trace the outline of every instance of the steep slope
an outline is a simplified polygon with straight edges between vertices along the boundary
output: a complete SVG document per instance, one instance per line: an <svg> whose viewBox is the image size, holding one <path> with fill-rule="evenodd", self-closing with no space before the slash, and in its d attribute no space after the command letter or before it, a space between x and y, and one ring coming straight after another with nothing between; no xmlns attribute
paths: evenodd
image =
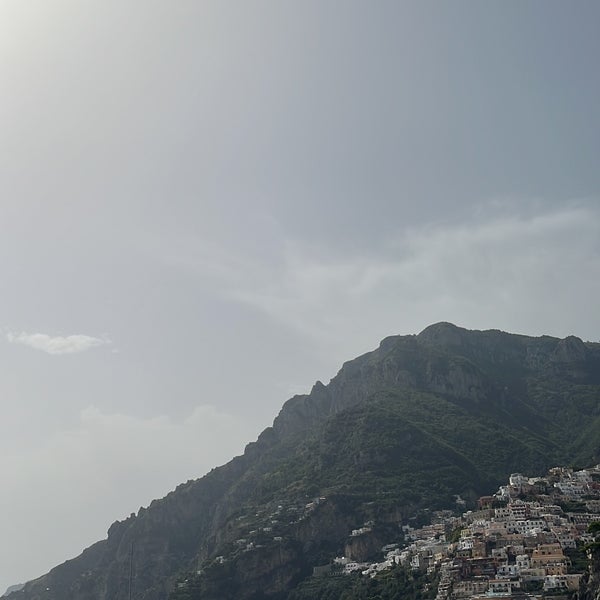
<svg viewBox="0 0 600 600"><path fill-rule="evenodd" d="M109 529L108 538L26 586L17 597L25 599L121 600L129 597L130 568L132 573L132 599L165 600L174 587L182 598L279 598L311 571L312 566L345 549L350 531L368 521L376 522L372 544L398 530L398 523L419 509L449 506L457 493L470 499L503 481L510 472L521 470L533 473L559 463L600 459L600 346L571 337L561 340L549 337L534 338L495 331L469 331L441 322L416 335L385 338L377 349L345 364L327 387L317 381L311 393L289 399L273 423L242 455L198 480L179 486L174 492ZM189 581L183 588L175 587L181 577ZM368 547L351 551L369 553Z"/></svg>

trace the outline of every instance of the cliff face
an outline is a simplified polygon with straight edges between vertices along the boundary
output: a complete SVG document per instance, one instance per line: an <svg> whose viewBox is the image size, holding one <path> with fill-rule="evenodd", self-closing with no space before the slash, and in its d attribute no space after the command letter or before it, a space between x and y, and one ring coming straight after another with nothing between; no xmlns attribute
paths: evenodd
<svg viewBox="0 0 600 600"><path fill-rule="evenodd" d="M564 382L592 385L600 385L600 344L585 343L572 335L562 340L545 336L536 338L497 331L469 331L448 323L439 323L425 329L417 336L393 336L383 340L378 349L345 363L336 377L326 386L317 381L310 395L296 396L287 402L274 422L274 429L284 437L315 426L326 416L334 414L363 401L375 393L384 389L425 391L462 401L496 401L500 397L509 398L510 402L517 403L527 396L526 386L538 380L556 381L563 387Z"/></svg>
<svg viewBox="0 0 600 600"><path fill-rule="evenodd" d="M587 553L590 561L588 571L582 580L580 585L580 589L578 593L578 600L600 600L600 548L597 547L592 549Z"/></svg>
<svg viewBox="0 0 600 600"><path fill-rule="evenodd" d="M165 600L181 579L192 576L196 598L250 598L260 590L263 598L274 598L344 547L357 556L370 551L367 540L349 540L349 532L373 517L382 523L394 523L417 508L451 502L454 493L472 497L517 470L534 472L558 462L600 459L600 346L574 338L526 337L495 331L469 331L441 322L416 335L385 338L376 350L348 362L327 386L317 381L310 394L295 397L286 402L275 420L243 454L198 480L181 485L169 495L109 529L107 538L28 585L15 598L26 600L127 600L130 569L133 573L132 597L138 600ZM313 498L322 496L327 500L307 509Z"/></svg>

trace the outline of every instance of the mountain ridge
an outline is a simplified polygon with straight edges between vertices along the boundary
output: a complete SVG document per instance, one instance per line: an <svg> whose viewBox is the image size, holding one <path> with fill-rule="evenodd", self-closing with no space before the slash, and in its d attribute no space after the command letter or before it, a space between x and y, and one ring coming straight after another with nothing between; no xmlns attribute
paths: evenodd
<svg viewBox="0 0 600 600"><path fill-rule="evenodd" d="M210 575L198 598L245 598L262 589L265 598L280 598L310 571L310 562L342 545L345 533L374 510L384 527L430 503L447 504L457 492L473 498L514 470L546 469L550 460L595 460L600 454L595 433L600 430L600 345L571 336L564 338L523 336L495 330L470 331L448 323L436 323L416 335L385 337L376 349L345 363L328 385L316 381L310 393L289 398L272 423L237 457L199 479L182 484L162 499L110 527L107 539L94 544L79 556L31 582L15 597L31 600L72 598L76 600L119 600L127 597L131 547L135 554L135 598L147 600L166 599L182 573L205 569L204 564L242 539L243 523L251 513L284 503L294 506L313 496L327 495L327 502L307 518L286 528L278 559L262 557L274 570L254 579L246 573L252 552L238 553L228 579L237 590L222 589L225 579ZM368 493L380 494L376 508L366 508ZM581 441L573 441L574 429L581 428ZM318 515L327 509L327 523ZM264 544L265 557L273 545Z"/></svg>

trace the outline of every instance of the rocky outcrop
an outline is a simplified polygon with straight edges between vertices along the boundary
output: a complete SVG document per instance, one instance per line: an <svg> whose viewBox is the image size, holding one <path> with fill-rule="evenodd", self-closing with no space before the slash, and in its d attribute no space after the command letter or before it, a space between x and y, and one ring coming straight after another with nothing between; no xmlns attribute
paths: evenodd
<svg viewBox="0 0 600 600"><path fill-rule="evenodd" d="M327 386L317 381L310 394L297 396L285 403L273 426L282 437L309 430L326 417L361 402L379 390L389 388L427 391L458 399L479 402L493 394L501 394L508 381L524 375L529 371L543 371L584 381L597 382L600 375L600 349L594 344L587 344L573 336L561 339L544 336L537 338L506 333L498 330L470 331L448 323L439 323L428 327L416 336L392 336L384 339L377 349L346 363Z"/></svg>
<svg viewBox="0 0 600 600"><path fill-rule="evenodd" d="M577 600L600 600L600 547L593 547L588 551L588 555L590 562L588 571L584 576L580 584L580 588L577 596Z"/></svg>
<svg viewBox="0 0 600 600"><path fill-rule="evenodd" d="M23 588L25 584L17 584L8 587L3 596L8 596L10 593L19 591Z"/></svg>
<svg viewBox="0 0 600 600"><path fill-rule="evenodd" d="M345 556L356 562L363 562L374 558L380 553L382 546L386 543L386 539L382 537L375 532L371 531L350 537L345 544L344 552Z"/></svg>

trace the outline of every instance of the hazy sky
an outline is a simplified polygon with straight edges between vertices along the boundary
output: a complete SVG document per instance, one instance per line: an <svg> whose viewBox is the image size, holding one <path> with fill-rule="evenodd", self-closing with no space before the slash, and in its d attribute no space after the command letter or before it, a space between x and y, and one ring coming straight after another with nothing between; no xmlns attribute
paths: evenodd
<svg viewBox="0 0 600 600"><path fill-rule="evenodd" d="M37 576L104 536L111 523L237 454L273 419L285 399L333 376L343 361L374 348L386 335L416 333L432 322L447 320L463 326L600 340L600 79L598 75L600 4L589 1L424 2L336 1L6 0L0 1L0 368L0 588Z"/></svg>

